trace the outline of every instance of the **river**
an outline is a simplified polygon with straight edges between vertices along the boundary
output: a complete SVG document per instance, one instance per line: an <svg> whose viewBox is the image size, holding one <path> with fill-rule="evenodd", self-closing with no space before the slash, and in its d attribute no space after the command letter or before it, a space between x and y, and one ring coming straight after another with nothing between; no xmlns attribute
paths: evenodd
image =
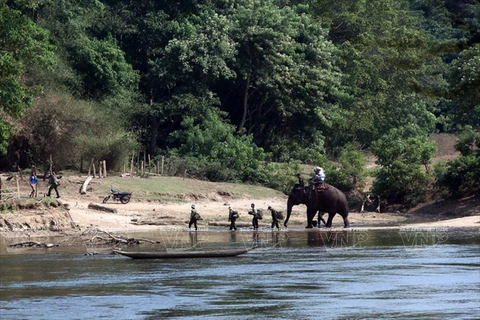
<svg viewBox="0 0 480 320"><path fill-rule="evenodd" d="M217 319L480 319L480 240L478 228L449 229L408 229L348 231L293 230L276 232L243 230L233 233L217 230L190 232L179 230L153 232L133 236L160 240L160 244L123 248L133 251L176 249L189 247L202 250L249 247L256 245L256 249L238 257L164 260L133 260L122 256L107 254L112 249L79 243L48 249L7 249L5 240L0 241L0 319L186 319L190 318ZM93 252L101 253L96 255L85 255Z"/></svg>

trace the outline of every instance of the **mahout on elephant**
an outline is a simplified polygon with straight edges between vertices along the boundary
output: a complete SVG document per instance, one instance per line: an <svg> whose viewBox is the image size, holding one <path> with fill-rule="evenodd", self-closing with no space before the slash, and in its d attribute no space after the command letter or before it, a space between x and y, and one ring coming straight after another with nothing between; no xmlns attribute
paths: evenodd
<svg viewBox="0 0 480 320"><path fill-rule="evenodd" d="M319 221L322 220L327 228L331 227L334 216L338 213L344 219L344 227L347 228L350 226L348 218L349 210L347 199L344 193L332 185L328 185L326 189L316 189L312 190L310 186L306 186L302 188L296 187L293 188L289 195L287 203L287 216L284 222L286 228L294 205L305 204L307 207L307 224L306 228L313 228L313 220L317 212L324 212L330 214L326 223L319 213Z"/></svg>

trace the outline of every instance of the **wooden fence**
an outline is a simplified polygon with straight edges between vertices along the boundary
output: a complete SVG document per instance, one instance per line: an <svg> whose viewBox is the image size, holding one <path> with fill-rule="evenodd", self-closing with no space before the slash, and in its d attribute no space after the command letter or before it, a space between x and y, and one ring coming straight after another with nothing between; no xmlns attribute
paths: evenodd
<svg viewBox="0 0 480 320"><path fill-rule="evenodd" d="M0 201L5 201L13 199L17 199L21 197L20 188L20 177L12 177L12 176L5 179L4 180L1 176L0 179Z"/></svg>

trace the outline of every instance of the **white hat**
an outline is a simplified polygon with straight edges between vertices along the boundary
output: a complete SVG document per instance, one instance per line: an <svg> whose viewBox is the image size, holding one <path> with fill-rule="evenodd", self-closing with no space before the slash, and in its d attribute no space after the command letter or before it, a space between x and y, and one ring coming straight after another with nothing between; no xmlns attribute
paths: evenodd
<svg viewBox="0 0 480 320"><path fill-rule="evenodd" d="M195 207L194 203L193 205L192 203L191 208L194 209Z"/></svg>

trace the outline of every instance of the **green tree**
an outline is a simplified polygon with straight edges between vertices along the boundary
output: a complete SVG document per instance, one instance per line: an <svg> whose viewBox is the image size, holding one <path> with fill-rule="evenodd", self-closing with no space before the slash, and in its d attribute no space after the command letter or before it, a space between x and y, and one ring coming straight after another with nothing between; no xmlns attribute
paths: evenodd
<svg viewBox="0 0 480 320"><path fill-rule="evenodd" d="M156 154L158 149L177 147L170 138L171 133L180 129L183 117L198 111L195 100L210 99L211 94L208 84L222 78L233 76L232 72L226 65L225 60L232 56L234 51L233 44L227 36L228 22L206 5L202 6L194 2L186 1L177 5L165 5L161 2L149 1L138 3L127 1L113 2L107 1L110 18L113 22L111 29L106 30L117 37L120 45L126 52L128 61L140 72L141 79L140 88L143 102L131 111L132 126L134 130L138 131L142 139L142 143L148 146L149 152Z"/></svg>
<svg viewBox="0 0 480 320"><path fill-rule="evenodd" d="M376 163L380 166L375 174L376 178L373 185L372 191L376 194L385 199L390 203L402 203L408 206L412 206L425 199L426 194L429 189L429 162L436 150L435 145L430 141L426 135L422 136L418 135L415 129L409 128L396 128L390 130L390 132L372 144L372 150L377 159Z"/></svg>
<svg viewBox="0 0 480 320"><path fill-rule="evenodd" d="M257 147L252 141L252 137L244 135L237 135L235 131L235 126L227 123L224 118L226 114L207 105L205 109L201 114L193 115L184 118L182 125L183 129L175 134L181 144L178 154L194 157L205 160L210 163L218 163L220 168L227 168L232 173L232 177L225 177L231 180L241 180L245 181L253 179L251 175L260 168L260 161L264 158L263 150Z"/></svg>
<svg viewBox="0 0 480 320"><path fill-rule="evenodd" d="M85 38L78 42L71 55L74 62L72 66L81 77L83 84L84 96L98 100L116 96L122 96L129 99L138 87L139 75L133 71L132 66L125 61L124 54L117 45L116 41L113 37L108 37L104 40L92 39Z"/></svg>
<svg viewBox="0 0 480 320"><path fill-rule="evenodd" d="M456 197L480 190L480 132L470 127L466 127L462 134L455 145L456 150L462 154L457 159L447 162L447 167L445 172L443 172L437 177L439 185L448 189L451 194Z"/></svg>
<svg viewBox="0 0 480 320"><path fill-rule="evenodd" d="M78 164L81 158L89 160L93 157L97 160L107 160L108 169L119 169L124 160L127 153L136 147L134 136L124 131L121 126L95 103L79 100L67 93L48 90L44 95L36 100L34 106L27 111L25 117L19 124L19 131L17 139L23 139L29 144L23 146L29 150L29 162L38 166L45 164L52 154L56 168L62 168L67 165Z"/></svg>
<svg viewBox="0 0 480 320"><path fill-rule="evenodd" d="M138 85L139 77L137 73L133 71L131 64L126 61L124 52L120 49L116 39L103 29L107 22L105 16L106 12L104 4L97 0L87 0L77 1L68 0L45 2L34 10L37 24L49 30L52 35L52 41L56 44L58 49L56 53L59 60L63 62L63 70L57 70L54 80L57 87L61 82L69 91L82 98L100 101L114 97L120 107L131 106L132 99L135 98ZM71 70L69 75L65 70Z"/></svg>
<svg viewBox="0 0 480 320"><path fill-rule="evenodd" d="M288 154L306 148L322 150L324 138L322 134L324 127L333 126L334 120L340 112L335 102L338 90L340 76L334 62L335 48L327 38L326 30L314 23L305 11L305 6L280 6L279 2L273 0L257 2L244 0L236 2L220 12L233 22L230 34L236 46L235 58L231 64L231 69L235 71L236 77L224 82L217 87L223 108L229 112L230 116L238 131L253 134L255 142L273 153L276 160L288 160ZM297 152L296 156L305 155Z"/></svg>
<svg viewBox="0 0 480 320"><path fill-rule="evenodd" d="M480 43L470 48L461 52L458 58L451 63L448 78L450 85L451 108L454 118L454 122L463 125L469 125L480 130Z"/></svg>
<svg viewBox="0 0 480 320"><path fill-rule="evenodd" d="M341 151L339 156L338 161L341 167L340 172L344 177L344 183L341 184L345 186L342 190L362 189L364 185L365 174L367 160L363 152L357 149L359 148L353 144L347 144Z"/></svg>
<svg viewBox="0 0 480 320"><path fill-rule="evenodd" d="M339 49L338 62L342 72L342 84L348 94L343 95L340 101L345 112L345 125L326 132L327 145L337 145L355 141L366 147L386 133L406 118L413 119L416 125L426 124L426 130L431 130L431 119L434 119L433 110L434 101L430 100L431 83L438 83L438 76L429 64L435 57L430 51L429 35L418 25L422 18L422 12L411 8L408 0L342 1L307 1L310 5L310 11L319 22L330 30L330 38ZM410 113L410 106L414 107Z"/></svg>
<svg viewBox="0 0 480 320"><path fill-rule="evenodd" d="M47 68L52 68L55 62L53 55L53 47L49 44L47 32L37 26L20 12L12 9L3 4L0 8L0 154L6 154L9 138L13 132L12 124L16 119L23 118L24 110L30 106L32 102L32 98L41 91L41 87L29 85L28 76L26 72L28 65L37 64Z"/></svg>

